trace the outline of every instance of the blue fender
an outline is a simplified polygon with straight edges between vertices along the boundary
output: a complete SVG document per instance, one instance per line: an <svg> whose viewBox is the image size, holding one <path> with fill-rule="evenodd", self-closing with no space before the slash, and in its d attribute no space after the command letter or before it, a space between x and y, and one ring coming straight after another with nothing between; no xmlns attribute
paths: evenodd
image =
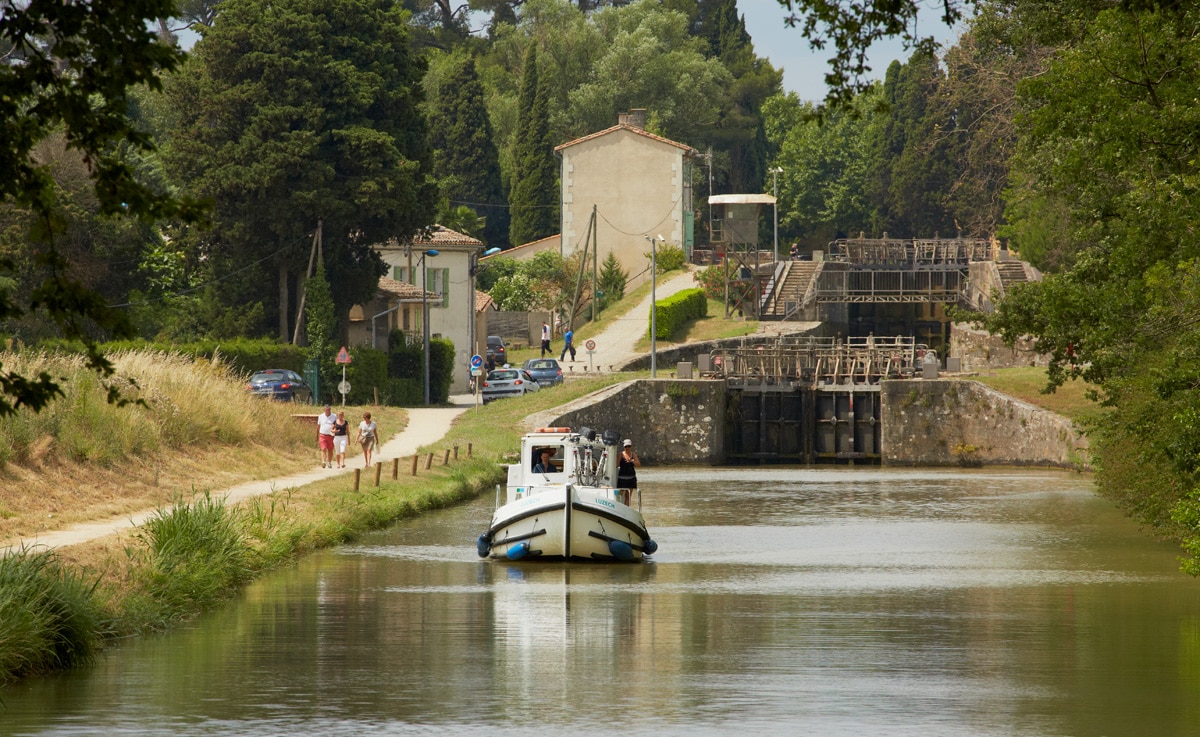
<svg viewBox="0 0 1200 737"><path fill-rule="evenodd" d="M634 560L634 555L633 549L628 543L618 540L610 540L608 544L609 549L613 556L620 560Z"/></svg>
<svg viewBox="0 0 1200 737"><path fill-rule="evenodd" d="M519 560L525 556L529 551L530 547L528 542L522 542L507 549L506 556L509 560L515 561Z"/></svg>
<svg viewBox="0 0 1200 737"><path fill-rule="evenodd" d="M658 547L657 542L651 539L647 538L643 544L643 553L647 555L651 555L657 551Z"/></svg>
<svg viewBox="0 0 1200 737"><path fill-rule="evenodd" d="M491 546L490 536L485 533L480 535L477 539L477 550L479 557L486 558L490 554Z"/></svg>

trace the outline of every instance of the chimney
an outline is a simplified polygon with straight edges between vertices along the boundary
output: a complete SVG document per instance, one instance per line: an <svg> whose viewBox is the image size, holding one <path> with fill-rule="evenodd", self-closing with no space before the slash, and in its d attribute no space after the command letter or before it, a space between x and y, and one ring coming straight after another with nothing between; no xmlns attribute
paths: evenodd
<svg viewBox="0 0 1200 737"><path fill-rule="evenodd" d="M632 109L627 112L619 113L619 124L628 126L639 129L644 129L646 120L646 109Z"/></svg>

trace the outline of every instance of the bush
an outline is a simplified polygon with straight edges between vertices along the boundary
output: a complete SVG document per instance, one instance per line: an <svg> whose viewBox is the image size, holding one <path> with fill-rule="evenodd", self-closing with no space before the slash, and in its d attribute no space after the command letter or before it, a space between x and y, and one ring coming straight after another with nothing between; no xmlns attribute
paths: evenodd
<svg viewBox="0 0 1200 737"><path fill-rule="evenodd" d="M707 298L703 289L697 288L682 291L657 302L655 325L657 339L668 339L684 326L689 321L707 316Z"/></svg>
<svg viewBox="0 0 1200 737"><path fill-rule="evenodd" d="M351 391L346 400L349 404L366 405L376 403L376 391L377 389L380 401L387 392L389 356L386 352L368 347L354 347L349 350L352 361L346 368L346 380L351 384ZM337 376L334 383L335 388L341 377Z"/></svg>

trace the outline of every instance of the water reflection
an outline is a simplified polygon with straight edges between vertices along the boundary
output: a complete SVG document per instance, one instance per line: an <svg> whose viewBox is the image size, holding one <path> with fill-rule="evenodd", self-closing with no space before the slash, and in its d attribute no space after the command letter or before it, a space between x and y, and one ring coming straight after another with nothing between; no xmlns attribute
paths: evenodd
<svg viewBox="0 0 1200 737"><path fill-rule="evenodd" d="M513 564L478 560L471 540L490 513L491 498L404 524L351 546L307 559L250 587L241 599L182 632L136 641L112 651L97 667L1 690L0 734L257 735L519 734L614 729L626 734L985 735L1180 735L1200 733L1200 599L1195 582L1177 573L1172 548L1149 540L1092 493L1087 478L1042 472L772 469L646 470L646 516L661 547L653 562L635 565Z"/></svg>

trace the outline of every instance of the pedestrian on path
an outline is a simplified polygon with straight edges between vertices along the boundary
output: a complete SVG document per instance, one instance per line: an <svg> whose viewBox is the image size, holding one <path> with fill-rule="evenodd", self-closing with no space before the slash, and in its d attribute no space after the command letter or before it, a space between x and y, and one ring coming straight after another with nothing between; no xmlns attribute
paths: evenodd
<svg viewBox="0 0 1200 737"><path fill-rule="evenodd" d="M373 420L370 412L365 412L359 426L359 430L357 440L362 446L364 455L364 467L369 468L371 464L372 453L378 436L378 428Z"/></svg>
<svg viewBox="0 0 1200 737"><path fill-rule="evenodd" d="M569 327L564 336L564 348L560 357L560 361L564 360L568 352L571 354L571 362L575 362L576 350L573 344L573 332Z"/></svg>
<svg viewBox="0 0 1200 737"><path fill-rule="evenodd" d="M326 404L317 419L318 429L318 445L320 453L322 468L330 468L333 464L334 435L333 424L336 420L331 410L331 405Z"/></svg>
<svg viewBox="0 0 1200 737"><path fill-rule="evenodd" d="M548 352L552 355L551 340L551 332L550 327L547 322L543 321L541 331L541 357L544 358Z"/></svg>
<svg viewBox="0 0 1200 737"><path fill-rule="evenodd" d="M345 468L345 458L348 442L348 420L346 419L344 411L339 411L333 425L334 459L338 468Z"/></svg>

